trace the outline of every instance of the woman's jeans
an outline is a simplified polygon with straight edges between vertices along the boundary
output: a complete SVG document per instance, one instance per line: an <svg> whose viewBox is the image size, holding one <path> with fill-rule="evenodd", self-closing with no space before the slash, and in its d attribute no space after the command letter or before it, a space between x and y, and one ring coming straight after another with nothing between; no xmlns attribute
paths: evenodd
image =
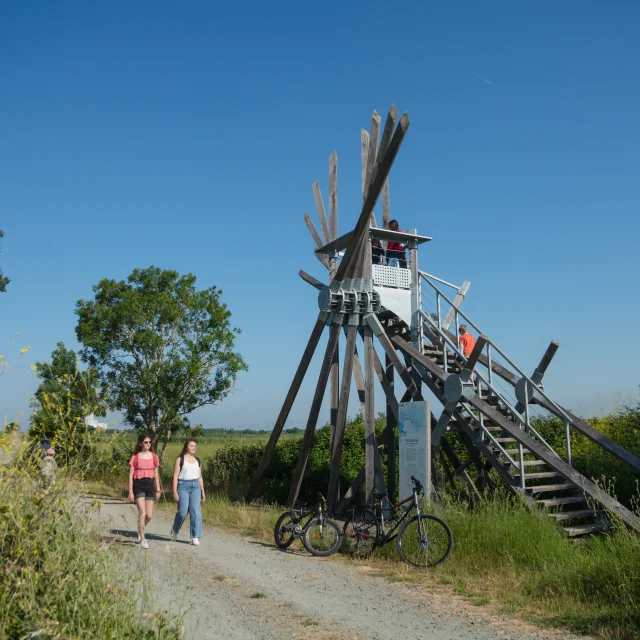
<svg viewBox="0 0 640 640"><path fill-rule="evenodd" d="M178 534L188 512L190 519L190 538L202 538L201 492L200 486L198 480L178 480L178 492L179 498L178 507L173 526L173 531Z"/></svg>

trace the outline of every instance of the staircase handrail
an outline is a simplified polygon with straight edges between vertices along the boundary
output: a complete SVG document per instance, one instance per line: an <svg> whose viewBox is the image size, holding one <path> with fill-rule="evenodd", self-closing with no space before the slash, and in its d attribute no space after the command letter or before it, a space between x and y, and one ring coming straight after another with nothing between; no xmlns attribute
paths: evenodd
<svg viewBox="0 0 640 640"><path fill-rule="evenodd" d="M547 395L541 385L537 384L526 374L497 346L493 340L489 338L487 342L498 353L526 380L531 383L536 390L560 413L565 420L571 422L571 419L564 410ZM449 304L456 310L455 313L461 316L480 334L487 335L480 330L466 314L458 309L446 295L441 292L439 288L432 283L424 272L418 271L424 280ZM438 331L443 337L447 337L443 333L438 326ZM456 345L455 347L456 351L459 351ZM428 318L427 314L422 313ZM440 318L437 319L440 323Z"/></svg>

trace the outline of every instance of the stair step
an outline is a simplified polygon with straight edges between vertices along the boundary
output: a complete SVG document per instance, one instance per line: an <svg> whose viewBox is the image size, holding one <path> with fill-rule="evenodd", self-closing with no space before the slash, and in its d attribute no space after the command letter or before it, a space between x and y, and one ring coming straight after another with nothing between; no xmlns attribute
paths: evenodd
<svg viewBox="0 0 640 640"><path fill-rule="evenodd" d="M604 515L605 512L601 510L585 509L578 509L580 510L566 511L547 514L558 521L567 520L580 519L586 517L595 517L599 516Z"/></svg>
<svg viewBox="0 0 640 640"><path fill-rule="evenodd" d="M513 438L496 438L495 440L496 442L501 444L504 443L510 443L515 442L517 441Z"/></svg>
<svg viewBox="0 0 640 640"><path fill-rule="evenodd" d="M547 492L560 491L569 489L574 490L576 489L575 485L571 483L559 483L561 484L539 485L531 487L527 487L527 490L532 492L534 494Z"/></svg>
<svg viewBox="0 0 640 640"><path fill-rule="evenodd" d="M543 466L547 464L543 460L539 460L524 460L523 462L524 466ZM526 478L526 473L525 476Z"/></svg>
<svg viewBox="0 0 640 640"><path fill-rule="evenodd" d="M498 432L502 431L502 428L497 426L485 426L485 430L489 431L490 432Z"/></svg>
<svg viewBox="0 0 640 640"><path fill-rule="evenodd" d="M586 504L586 501L583 495L574 496L541 500L538 500L537 503L541 505L546 507L553 506L557 506L567 504L577 504L582 503Z"/></svg>
<svg viewBox="0 0 640 640"><path fill-rule="evenodd" d="M525 473L525 477L527 480L532 479L539 479L548 478L563 477L561 473L551 471L549 472L545 472ZM515 476L519 478L520 473L516 473Z"/></svg>
<svg viewBox="0 0 640 640"><path fill-rule="evenodd" d="M610 527L610 523L603 521L598 521L580 526L570 527L563 527L568 537L573 538L606 530Z"/></svg>
<svg viewBox="0 0 640 640"><path fill-rule="evenodd" d="M519 455L519 449L505 449L505 453L509 454L510 455ZM523 447L523 454L529 454L530 450Z"/></svg>

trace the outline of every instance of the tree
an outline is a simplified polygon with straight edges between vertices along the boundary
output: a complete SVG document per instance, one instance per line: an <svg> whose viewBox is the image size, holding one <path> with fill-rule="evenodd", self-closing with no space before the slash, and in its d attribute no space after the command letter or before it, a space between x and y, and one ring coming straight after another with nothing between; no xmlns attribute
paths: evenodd
<svg viewBox="0 0 640 640"><path fill-rule="evenodd" d="M4 276L4 275L0 267L0 292L5 292L6 290L6 286L9 284L10 280ZM1 229L0 232L0 238L4 238L4 233Z"/></svg>
<svg viewBox="0 0 640 640"><path fill-rule="evenodd" d="M80 353L84 362L97 369L101 378L111 389L111 406L123 412L125 421L139 431L149 431L153 434L154 450L162 441L161 460L176 423L199 407L215 404L225 398L234 388L238 372L248 369L240 354L234 351L235 339L241 330L230 326L231 313L221 299L222 292L215 287L197 291L195 276L152 267L133 271L126 281L102 280L94 288L94 300L79 300L75 309L78 316L77 338L85 346Z"/></svg>
<svg viewBox="0 0 640 640"><path fill-rule="evenodd" d="M32 441L49 441L67 462L72 458L87 453L90 446L85 418L90 414L105 416L107 408L107 393L101 382L95 369L80 371L78 367L78 359L74 351L65 347L64 343L59 342L51 355L51 362L35 363L36 375L41 381L32 401L33 411L29 436Z"/></svg>

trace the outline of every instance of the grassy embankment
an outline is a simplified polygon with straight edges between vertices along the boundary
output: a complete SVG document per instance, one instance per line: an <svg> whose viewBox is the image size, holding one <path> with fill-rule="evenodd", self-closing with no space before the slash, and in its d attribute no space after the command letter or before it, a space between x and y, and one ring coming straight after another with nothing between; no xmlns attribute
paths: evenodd
<svg viewBox="0 0 640 640"><path fill-rule="evenodd" d="M0 467L0 555L2 559L0 570L0 640L31 638L90 638L114 640L144 639L171 640L181 638L180 621L171 620L165 613L153 613L145 604L145 574L126 572L123 552L87 529L88 518L83 516L83 509L98 509L100 504L96 499L86 506L79 505L77 497L68 492L64 482L58 482L54 487L45 488L22 465L13 467L5 457ZM0 453L6 456L7 442L0 440Z"/></svg>

